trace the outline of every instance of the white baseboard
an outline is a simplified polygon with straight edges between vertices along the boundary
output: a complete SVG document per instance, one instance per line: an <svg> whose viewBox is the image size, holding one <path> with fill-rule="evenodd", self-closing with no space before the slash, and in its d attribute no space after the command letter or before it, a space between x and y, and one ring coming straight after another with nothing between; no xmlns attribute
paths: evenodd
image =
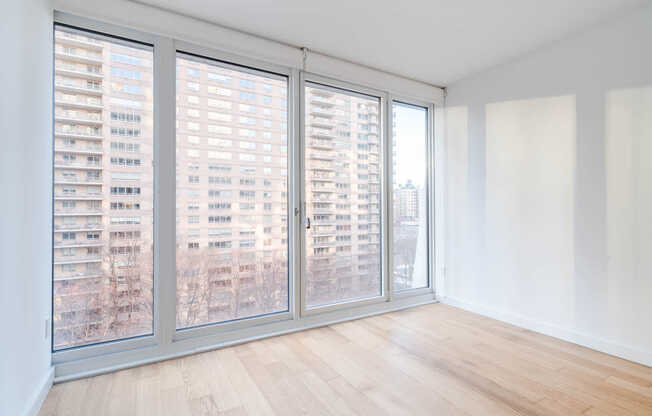
<svg viewBox="0 0 652 416"><path fill-rule="evenodd" d="M38 413L45 400L45 399L53 384L54 378L54 366L51 366L45 376L39 384L33 394L31 399L27 403L26 410L24 415L29 416L36 416Z"/></svg>
<svg viewBox="0 0 652 416"><path fill-rule="evenodd" d="M441 297L437 299L442 303L495 319L543 334L612 355L650 367L652 367L652 351L641 348L623 345L616 342L600 338L589 334L540 321L529 317L514 313L495 309L488 306L470 302L458 298L448 297Z"/></svg>

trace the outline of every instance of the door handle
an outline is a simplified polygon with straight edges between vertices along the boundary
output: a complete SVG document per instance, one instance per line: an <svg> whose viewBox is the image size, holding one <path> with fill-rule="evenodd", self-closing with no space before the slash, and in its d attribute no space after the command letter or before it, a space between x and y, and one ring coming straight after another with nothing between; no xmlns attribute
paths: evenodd
<svg viewBox="0 0 652 416"><path fill-rule="evenodd" d="M310 218L308 217L306 217L306 229L310 229L311 225Z"/></svg>

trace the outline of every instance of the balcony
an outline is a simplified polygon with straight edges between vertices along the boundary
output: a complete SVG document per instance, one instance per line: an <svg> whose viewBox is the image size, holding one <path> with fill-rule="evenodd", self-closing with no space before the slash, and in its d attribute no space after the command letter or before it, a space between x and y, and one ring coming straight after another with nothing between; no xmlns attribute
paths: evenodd
<svg viewBox="0 0 652 416"><path fill-rule="evenodd" d="M61 224L54 224L54 229L56 232L67 231L84 231L82 232L91 231L103 231L103 225L98 223L74 224L67 224L63 223Z"/></svg>
<svg viewBox="0 0 652 416"><path fill-rule="evenodd" d="M332 118L335 116L335 112L331 109L322 107L323 106L317 106L313 105L311 106L310 107L310 112L311 114L316 116L328 118Z"/></svg>
<svg viewBox="0 0 652 416"><path fill-rule="evenodd" d="M103 148L100 146L97 147L89 146L84 147L80 146L55 146L55 152L66 153L80 154L87 155L103 155Z"/></svg>
<svg viewBox="0 0 652 416"><path fill-rule="evenodd" d="M94 53L83 49L67 48L59 46L55 50L55 57L58 58L84 63L98 64L102 64L103 60L101 53Z"/></svg>
<svg viewBox="0 0 652 416"><path fill-rule="evenodd" d="M315 258L322 258L333 257L335 256L335 252L334 251L332 252L324 252L314 253L309 254L310 257Z"/></svg>
<svg viewBox="0 0 652 416"><path fill-rule="evenodd" d="M317 88L311 88L310 91L313 95L328 98L332 97L336 94L332 91L327 89Z"/></svg>
<svg viewBox="0 0 652 416"><path fill-rule="evenodd" d="M334 204L329 204L329 206L328 207L324 207L318 208L312 207L310 210L312 214L332 214L336 211L333 205Z"/></svg>
<svg viewBox="0 0 652 416"><path fill-rule="evenodd" d="M317 95L312 95L310 99L310 103L320 105L326 107L332 107L336 104L335 103L333 99Z"/></svg>
<svg viewBox="0 0 652 416"><path fill-rule="evenodd" d="M99 140L103 139L102 133L94 133L90 131L80 131L74 130L70 131L66 131L59 129L55 129L55 137L60 137L77 138L84 139Z"/></svg>
<svg viewBox="0 0 652 416"><path fill-rule="evenodd" d="M72 82L60 81L60 80L55 82L55 89L61 91L69 92L74 93L81 93L100 96L103 92L101 87L90 87L87 85Z"/></svg>
<svg viewBox="0 0 652 416"><path fill-rule="evenodd" d="M87 271L83 272L78 272L68 273L64 275L55 275L53 278L54 281L73 280L96 278L102 277L104 275L99 271Z"/></svg>
<svg viewBox="0 0 652 416"><path fill-rule="evenodd" d="M95 72L82 69L79 68L74 65L69 65L61 63L55 63L55 74L76 77L87 79L99 80L103 79L104 75L102 71Z"/></svg>
<svg viewBox="0 0 652 416"><path fill-rule="evenodd" d="M60 110L55 113L55 120L61 122L73 124L103 125L103 121L101 116L99 113L79 114L75 112L71 111Z"/></svg>
<svg viewBox="0 0 652 416"><path fill-rule="evenodd" d="M334 273L335 272L334 267L335 269L335 265L334 262L329 262L327 263L322 263L314 264L310 265L308 272L310 273L313 272L317 272L330 271Z"/></svg>
<svg viewBox="0 0 652 416"><path fill-rule="evenodd" d="M311 200L309 201L320 202L333 202L333 193L327 192L321 193L317 192L317 193L313 192L312 197L307 199Z"/></svg>
<svg viewBox="0 0 652 416"><path fill-rule="evenodd" d="M81 161L61 160L54 160L54 168L65 169L75 169L98 170L102 169L101 163L93 163Z"/></svg>
<svg viewBox="0 0 652 416"><path fill-rule="evenodd" d="M63 31L56 30L55 35L55 39L57 43L59 43L83 47L95 50L101 51L103 48L103 44L101 41L83 36Z"/></svg>
<svg viewBox="0 0 652 416"><path fill-rule="evenodd" d="M335 235L338 233L337 232L334 228L330 227L322 227L316 226L312 229L311 234L317 236L326 236Z"/></svg>
<svg viewBox="0 0 652 416"><path fill-rule="evenodd" d="M102 185L103 183L101 178L94 178L84 177L82 178L61 176L57 176L53 179L55 184L73 184L96 185Z"/></svg>
<svg viewBox="0 0 652 416"><path fill-rule="evenodd" d="M73 194L55 193L54 198L56 200L76 200L99 201L103 200L103 194Z"/></svg>
<svg viewBox="0 0 652 416"><path fill-rule="evenodd" d="M317 241L319 242L312 241L312 246L313 248L324 247L331 247L336 245L336 241Z"/></svg>
<svg viewBox="0 0 652 416"><path fill-rule="evenodd" d="M309 135L315 137L322 137L332 139L337 137L332 131L321 129L311 128L309 131Z"/></svg>
<svg viewBox="0 0 652 416"><path fill-rule="evenodd" d="M331 219L317 219L313 218L312 221L315 225L333 225L334 223L334 214Z"/></svg>
<svg viewBox="0 0 652 416"><path fill-rule="evenodd" d="M314 139L310 141L310 147L314 148L323 149L334 149L334 145L332 141L328 140L320 140Z"/></svg>
<svg viewBox="0 0 652 416"><path fill-rule="evenodd" d="M332 182L332 181L334 177L334 173L330 172L324 172L314 171L309 175L312 180L324 181L328 182Z"/></svg>
<svg viewBox="0 0 652 416"><path fill-rule="evenodd" d="M308 120L308 124L313 127L318 127L331 129L335 127L336 123L332 120L326 118L318 117L312 117Z"/></svg>
<svg viewBox="0 0 652 416"><path fill-rule="evenodd" d="M97 255L90 256L88 255L84 255L82 256L55 256L53 263L54 265L67 264L74 264L93 263L97 263L102 261L101 256Z"/></svg>
<svg viewBox="0 0 652 416"><path fill-rule="evenodd" d="M321 160L334 160L336 156L334 152L311 150L309 155L310 159Z"/></svg>
<svg viewBox="0 0 652 416"><path fill-rule="evenodd" d="M325 192L330 193L335 192L335 188L332 182L313 182L311 188L312 192Z"/></svg>
<svg viewBox="0 0 652 416"><path fill-rule="evenodd" d="M103 110L103 104L101 100L89 100L82 97L76 97L79 99L73 100L65 100L59 97L60 98L55 98L55 106L62 106L74 108L86 109Z"/></svg>
<svg viewBox="0 0 652 416"><path fill-rule="evenodd" d="M100 209L54 209L54 216L62 216L60 217L69 216L93 216L102 215L103 211Z"/></svg>
<svg viewBox="0 0 652 416"><path fill-rule="evenodd" d="M100 241L96 240L54 240L54 247L57 248L63 247L70 248L97 247L100 247L104 245L104 243Z"/></svg>
<svg viewBox="0 0 652 416"><path fill-rule="evenodd" d="M331 163L326 162L314 161L315 162L311 162L307 169L320 170L334 170L334 165Z"/></svg>

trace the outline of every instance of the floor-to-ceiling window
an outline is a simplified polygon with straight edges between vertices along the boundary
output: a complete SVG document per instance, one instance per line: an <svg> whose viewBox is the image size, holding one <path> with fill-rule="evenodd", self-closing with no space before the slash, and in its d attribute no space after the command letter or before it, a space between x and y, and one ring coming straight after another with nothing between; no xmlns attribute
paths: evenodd
<svg viewBox="0 0 652 416"><path fill-rule="evenodd" d="M304 154L305 200L305 304L307 308L381 296L383 288L381 277L381 157L380 98L308 82L305 88Z"/></svg>
<svg viewBox="0 0 652 416"><path fill-rule="evenodd" d="M393 93L297 69L237 56L181 41L65 15L55 26L54 51L53 248L53 363L66 366L69 374L79 373L82 359L92 359L98 369L138 357L146 359L277 333L432 300L432 203L432 106L427 102L396 101Z"/></svg>
<svg viewBox="0 0 652 416"><path fill-rule="evenodd" d="M153 277L153 96L153 52L149 46L57 26L55 32L54 59L54 106L53 297L53 349L57 350L152 333L153 305L152 291Z"/></svg>
<svg viewBox="0 0 652 416"><path fill-rule="evenodd" d="M429 287L428 261L429 246L428 237L428 159L428 108L394 101L392 107L392 191L393 195L392 238L392 267L394 291L399 291Z"/></svg>
<svg viewBox="0 0 652 416"><path fill-rule="evenodd" d="M241 68L180 53L177 57L176 198L177 329L284 311L288 310L288 145L287 77Z"/></svg>

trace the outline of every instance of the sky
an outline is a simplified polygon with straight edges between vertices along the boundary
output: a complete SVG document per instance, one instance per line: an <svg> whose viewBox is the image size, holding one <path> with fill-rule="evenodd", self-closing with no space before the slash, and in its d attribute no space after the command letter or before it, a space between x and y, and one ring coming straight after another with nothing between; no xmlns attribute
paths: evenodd
<svg viewBox="0 0 652 416"><path fill-rule="evenodd" d="M395 184L404 184L410 179L415 186L423 187L425 183L426 161L426 154L427 110L424 108L394 103L393 107L396 115L395 120L395 140L397 141L395 162L396 166L396 171Z"/></svg>

